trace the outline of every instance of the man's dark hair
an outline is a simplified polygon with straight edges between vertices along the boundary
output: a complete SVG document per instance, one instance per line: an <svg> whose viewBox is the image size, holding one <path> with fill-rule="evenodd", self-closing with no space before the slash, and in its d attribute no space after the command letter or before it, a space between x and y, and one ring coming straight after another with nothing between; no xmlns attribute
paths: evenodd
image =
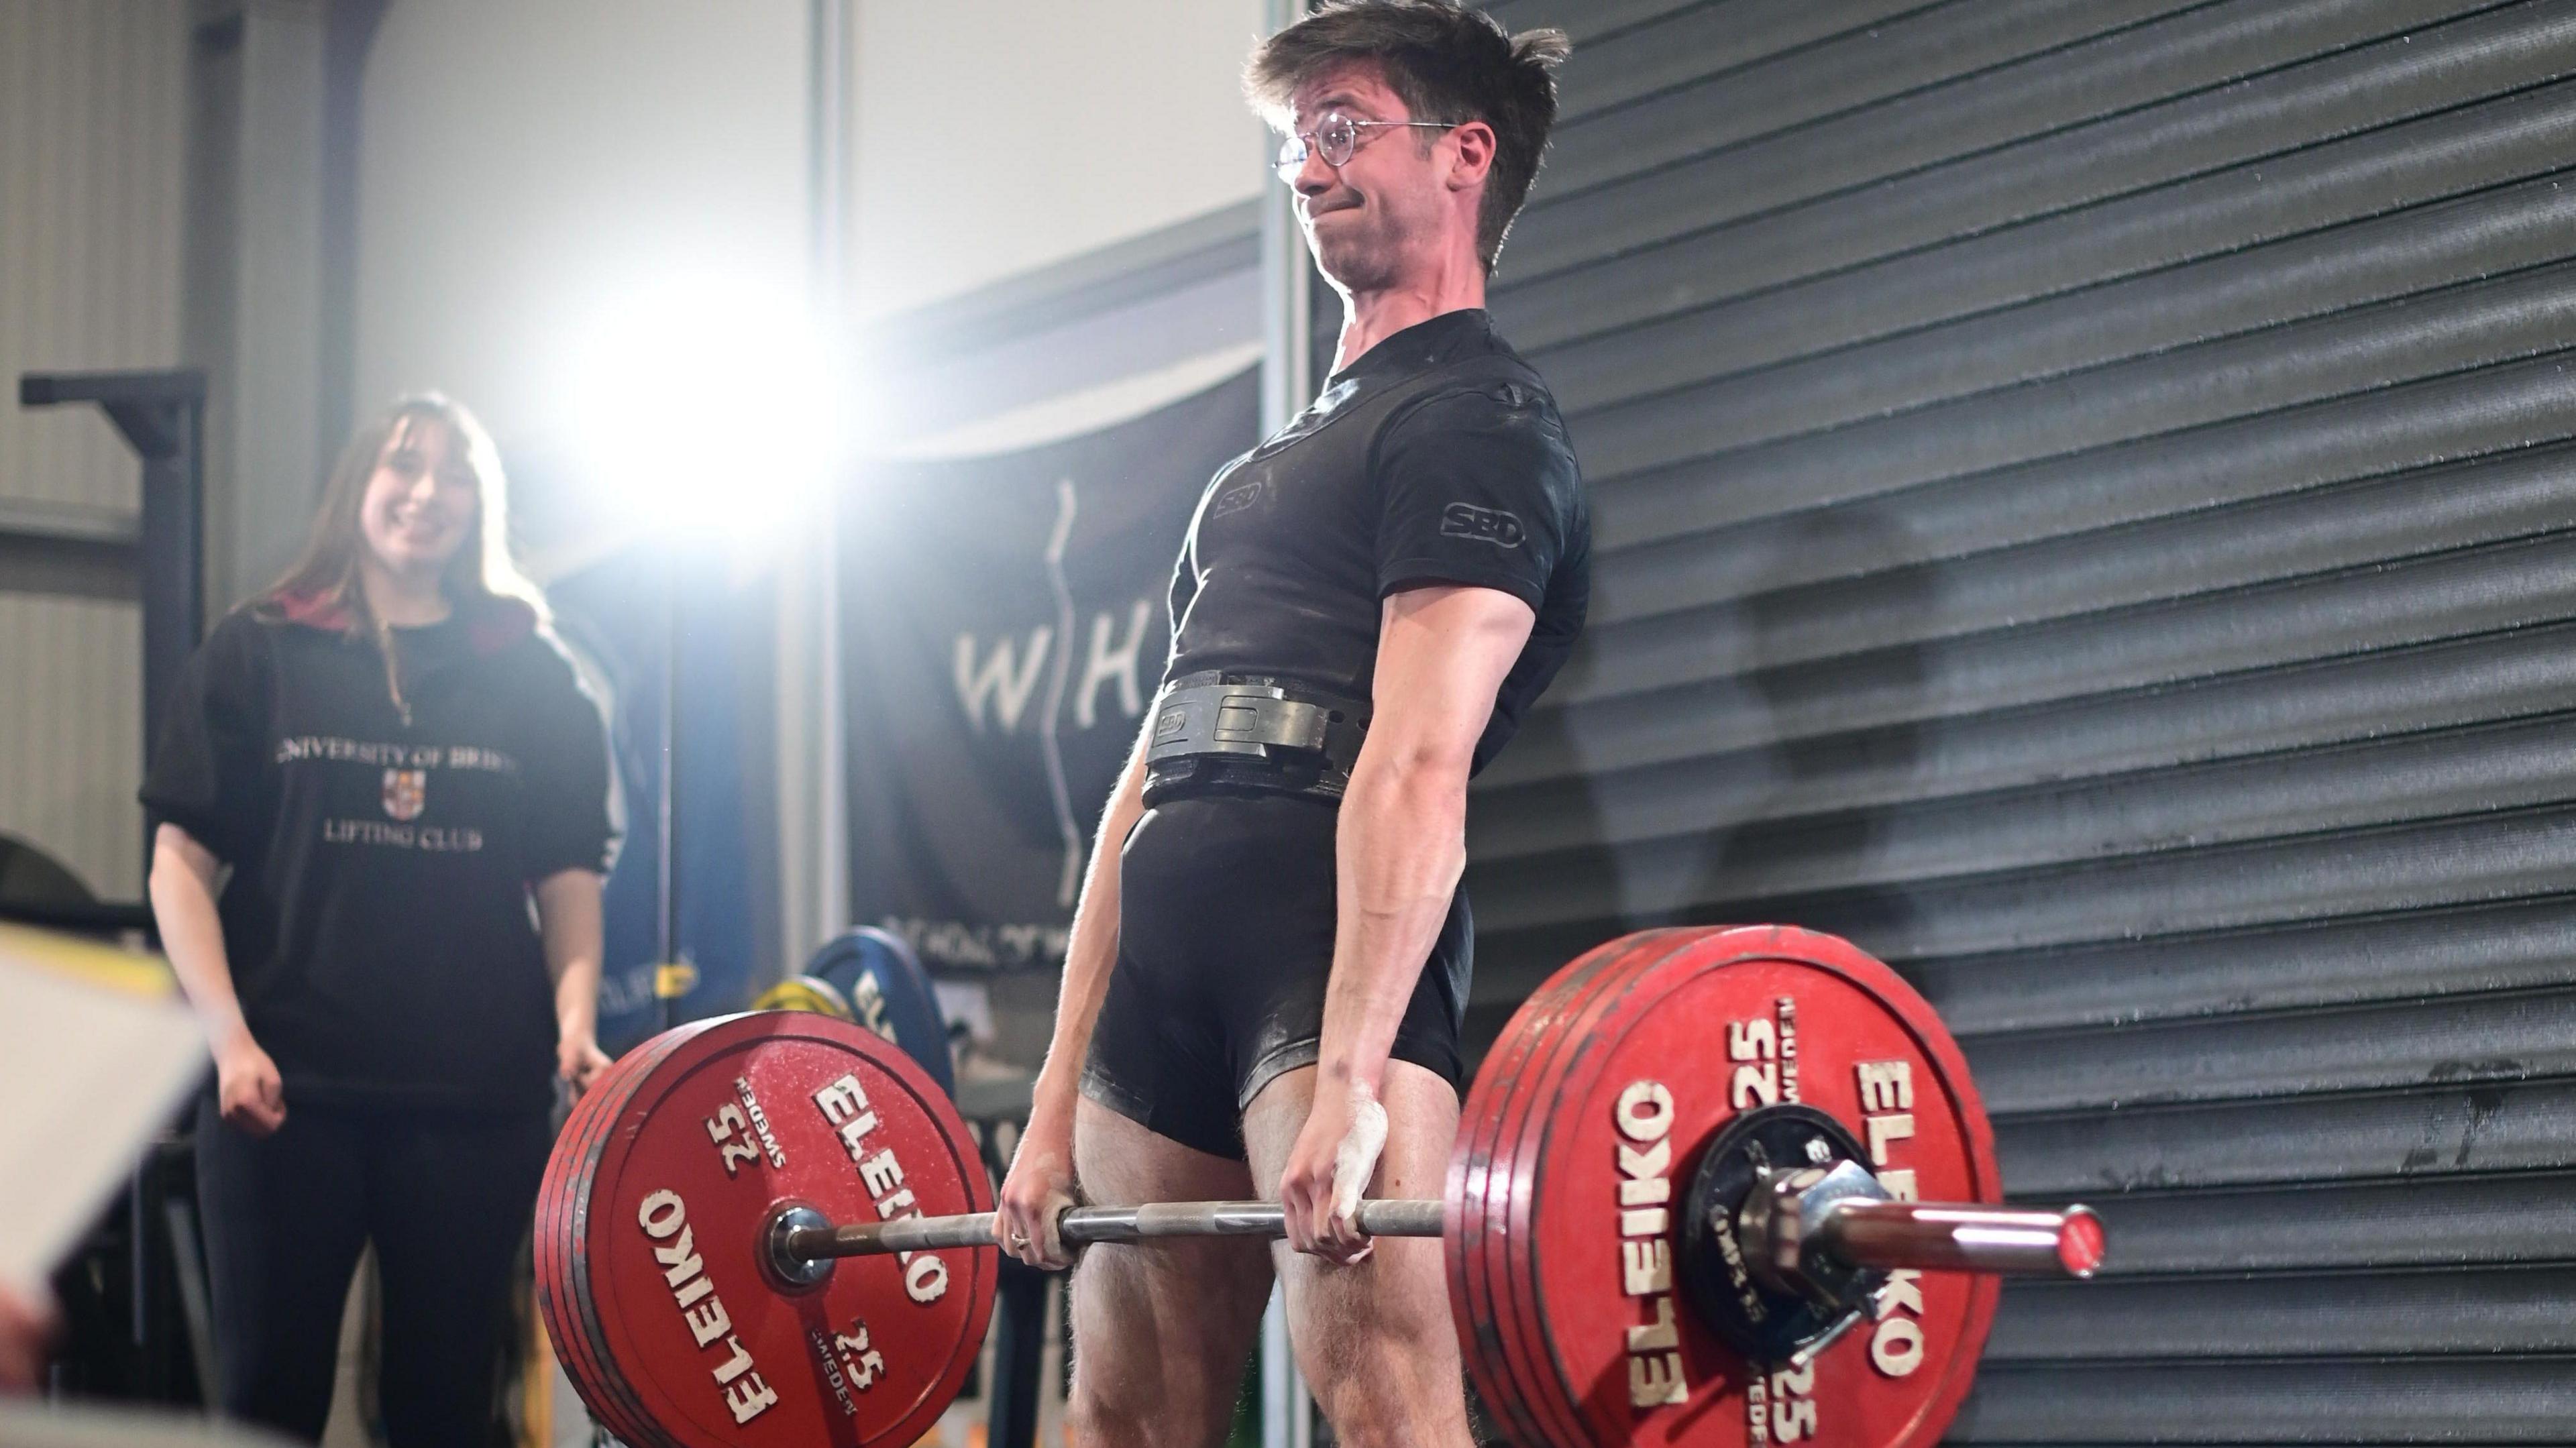
<svg viewBox="0 0 2576 1448"><path fill-rule="evenodd" d="M1327 0L1315 12L1258 45L1245 69L1245 91L1253 106L1282 131L1297 88L1319 74L1353 61L1377 61L1414 120L1483 121L1494 130L1497 145L1478 214L1477 248L1486 273L1492 273L1509 225L1523 205L1539 167L1557 109L1553 68L1570 54L1570 43L1559 29L1535 29L1513 36L1489 16L1450 0Z"/></svg>

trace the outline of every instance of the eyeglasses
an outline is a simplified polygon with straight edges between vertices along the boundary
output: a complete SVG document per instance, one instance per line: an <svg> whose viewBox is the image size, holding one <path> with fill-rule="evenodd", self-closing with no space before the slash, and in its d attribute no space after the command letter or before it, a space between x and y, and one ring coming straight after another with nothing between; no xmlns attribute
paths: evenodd
<svg viewBox="0 0 2576 1448"><path fill-rule="evenodd" d="M1329 112L1320 118L1316 127L1308 132L1292 132L1283 139L1274 168L1282 181L1292 184L1305 165L1310 148L1336 171L1348 163L1358 148L1363 130L1375 128L1419 128L1439 130L1451 129L1462 123L1411 121L1359 121L1337 112Z"/></svg>

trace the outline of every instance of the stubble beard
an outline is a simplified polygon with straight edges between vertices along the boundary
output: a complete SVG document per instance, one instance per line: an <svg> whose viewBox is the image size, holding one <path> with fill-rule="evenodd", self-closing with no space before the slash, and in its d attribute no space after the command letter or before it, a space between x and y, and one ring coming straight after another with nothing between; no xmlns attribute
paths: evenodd
<svg viewBox="0 0 2576 1448"><path fill-rule="evenodd" d="M1329 237L1309 226L1308 241L1319 270L1336 289L1347 295L1385 289L1396 281L1402 248L1381 218L1371 217L1365 226L1341 226Z"/></svg>

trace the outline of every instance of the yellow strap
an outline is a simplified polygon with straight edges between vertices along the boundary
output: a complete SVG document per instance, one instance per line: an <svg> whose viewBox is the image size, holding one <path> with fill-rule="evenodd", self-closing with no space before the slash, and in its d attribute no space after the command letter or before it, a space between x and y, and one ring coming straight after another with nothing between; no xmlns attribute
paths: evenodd
<svg viewBox="0 0 2576 1448"><path fill-rule="evenodd" d="M148 999L164 999L176 993L176 982L164 957L103 944L88 939L16 925L0 924L0 961L34 967Z"/></svg>

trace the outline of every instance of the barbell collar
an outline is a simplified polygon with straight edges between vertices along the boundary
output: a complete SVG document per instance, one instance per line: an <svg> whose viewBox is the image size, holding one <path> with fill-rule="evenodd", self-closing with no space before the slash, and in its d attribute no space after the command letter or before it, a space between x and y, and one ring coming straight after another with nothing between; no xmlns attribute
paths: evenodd
<svg viewBox="0 0 2576 1448"><path fill-rule="evenodd" d="M2090 1278L2102 1263L2105 1239L2099 1217L2081 1204L2061 1211L1995 1209L1980 1206L1846 1198L1828 1205L1812 1228L1811 1242L1852 1265L1882 1269L1908 1268Z"/></svg>
<svg viewBox="0 0 2576 1448"><path fill-rule="evenodd" d="M1058 1217L1059 1236L1068 1246L1182 1237L1238 1236L1285 1237L1284 1210L1277 1202L1221 1201L1075 1207ZM938 1217L906 1217L880 1222L829 1226L791 1225L781 1218L774 1235L778 1255L785 1262L994 1245L995 1213ZM1368 1236L1438 1238L1443 1232L1444 1203L1435 1199L1382 1199L1362 1201L1356 1214L1360 1230Z"/></svg>

